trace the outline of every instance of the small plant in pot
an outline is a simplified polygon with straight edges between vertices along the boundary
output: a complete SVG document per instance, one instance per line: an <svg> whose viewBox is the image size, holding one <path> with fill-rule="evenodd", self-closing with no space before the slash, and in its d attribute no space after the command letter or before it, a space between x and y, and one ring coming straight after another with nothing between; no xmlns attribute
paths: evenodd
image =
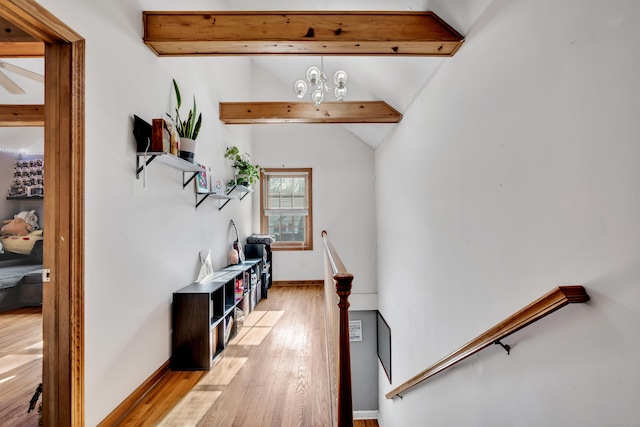
<svg viewBox="0 0 640 427"><path fill-rule="evenodd" d="M228 182L227 186L240 185L248 186L258 181L260 177L259 173L260 169L259 165L251 163L249 154L245 153L241 154L236 146L227 147L224 157L233 161L234 175L234 179Z"/></svg>
<svg viewBox="0 0 640 427"><path fill-rule="evenodd" d="M176 98L175 118L168 115L174 121L177 133L180 137L180 157L188 161L193 162L194 160L195 146L195 141L199 133L202 121L202 115L197 113L197 109L195 95L193 98L193 108L188 113L187 119L183 120L179 113L182 103L181 94L177 82L173 78L173 86Z"/></svg>

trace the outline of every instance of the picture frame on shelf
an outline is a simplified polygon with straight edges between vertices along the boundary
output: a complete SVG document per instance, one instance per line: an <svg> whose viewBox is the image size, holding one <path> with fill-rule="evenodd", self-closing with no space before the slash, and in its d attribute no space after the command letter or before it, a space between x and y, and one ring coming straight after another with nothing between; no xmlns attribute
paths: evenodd
<svg viewBox="0 0 640 427"><path fill-rule="evenodd" d="M215 194L224 194L224 187L223 180L219 177L211 177L211 192Z"/></svg>
<svg viewBox="0 0 640 427"><path fill-rule="evenodd" d="M207 174L208 169L206 166L198 163L195 164L202 169L198 174L196 178L196 189L197 193L211 193L211 187L208 172Z"/></svg>

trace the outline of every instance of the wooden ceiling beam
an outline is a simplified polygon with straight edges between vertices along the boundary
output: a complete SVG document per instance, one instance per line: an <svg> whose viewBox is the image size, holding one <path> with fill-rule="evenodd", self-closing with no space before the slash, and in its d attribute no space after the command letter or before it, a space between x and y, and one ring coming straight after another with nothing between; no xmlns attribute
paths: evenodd
<svg viewBox="0 0 640 427"><path fill-rule="evenodd" d="M0 58L44 58L44 43L38 42L0 42Z"/></svg>
<svg viewBox="0 0 640 427"><path fill-rule="evenodd" d="M220 102L220 120L226 124L263 124L286 123L334 123L338 124L353 123L397 123L403 118L401 114L383 101L344 101L340 102L325 102L318 106L310 102Z"/></svg>
<svg viewBox="0 0 640 427"><path fill-rule="evenodd" d="M0 57L9 58L40 57L44 57L44 43L36 39L18 26L0 16Z"/></svg>
<svg viewBox="0 0 640 427"><path fill-rule="evenodd" d="M306 55L372 55L403 56L452 56L459 48L464 40L462 36L432 12L309 11L211 12L177 12L143 11L144 43L159 56L168 56L285 54Z"/></svg>
<svg viewBox="0 0 640 427"><path fill-rule="evenodd" d="M0 105L0 127L11 127L44 126L44 105Z"/></svg>

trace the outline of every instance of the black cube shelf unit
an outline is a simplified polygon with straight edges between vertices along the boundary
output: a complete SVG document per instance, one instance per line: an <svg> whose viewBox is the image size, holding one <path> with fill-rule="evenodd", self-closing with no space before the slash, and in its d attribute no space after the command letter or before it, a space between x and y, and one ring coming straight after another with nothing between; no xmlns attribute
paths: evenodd
<svg viewBox="0 0 640 427"><path fill-rule="evenodd" d="M214 273L210 279L203 283L195 282L173 293L172 320L173 324L171 370L209 370L215 359L222 353L229 342L238 332L238 320L240 316L248 316L262 298L261 274L263 269L263 259L249 259L237 265L232 265Z"/></svg>
<svg viewBox="0 0 640 427"><path fill-rule="evenodd" d="M257 243L247 243L244 248L244 251L247 257L254 258L262 258L263 261L261 281L262 287L262 297L267 298L268 294L268 290L272 285L273 280L272 277L272 253L271 246L267 244Z"/></svg>

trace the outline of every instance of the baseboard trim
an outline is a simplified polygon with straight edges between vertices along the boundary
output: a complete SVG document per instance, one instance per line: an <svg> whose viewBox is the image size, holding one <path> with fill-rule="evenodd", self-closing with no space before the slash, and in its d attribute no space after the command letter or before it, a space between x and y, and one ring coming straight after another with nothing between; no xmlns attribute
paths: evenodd
<svg viewBox="0 0 640 427"><path fill-rule="evenodd" d="M272 286L297 286L318 285L322 285L324 284L324 280L292 280L290 281L274 281L272 282Z"/></svg>
<svg viewBox="0 0 640 427"><path fill-rule="evenodd" d="M118 425L137 405L159 382L170 370L170 361L168 360L135 390L119 405L102 421L98 425L98 427L106 427Z"/></svg>
<svg viewBox="0 0 640 427"><path fill-rule="evenodd" d="M373 419L378 420L379 418L379 411L375 410L369 410L365 411L354 411L353 414L354 420L368 420Z"/></svg>

